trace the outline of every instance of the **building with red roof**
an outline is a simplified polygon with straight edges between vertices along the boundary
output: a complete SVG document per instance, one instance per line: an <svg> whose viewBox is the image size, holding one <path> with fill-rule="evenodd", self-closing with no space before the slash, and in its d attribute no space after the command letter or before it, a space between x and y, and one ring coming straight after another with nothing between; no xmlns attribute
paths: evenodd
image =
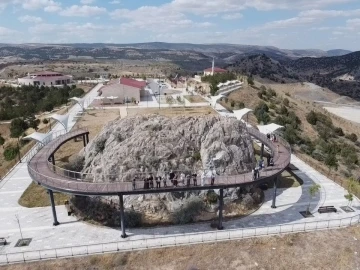
<svg viewBox="0 0 360 270"><path fill-rule="evenodd" d="M64 75L58 72L46 71L42 71L40 72L30 73L25 77L19 78L18 80L18 84L24 85L53 86L60 86L69 85L73 83L72 78L72 76L68 75Z"/></svg>
<svg viewBox="0 0 360 270"><path fill-rule="evenodd" d="M204 76L216 74L214 73L226 73L227 71L227 70L216 67L212 68L208 68L204 70Z"/></svg>
<svg viewBox="0 0 360 270"><path fill-rule="evenodd" d="M135 102L139 102L141 97L145 95L145 91L146 81L137 80L125 77L121 77L121 78L117 80L111 81L105 86L100 90L100 95L106 98L102 101L105 103L126 103L126 101L130 102L131 101ZM108 99L105 97L112 97L116 97L116 99Z"/></svg>

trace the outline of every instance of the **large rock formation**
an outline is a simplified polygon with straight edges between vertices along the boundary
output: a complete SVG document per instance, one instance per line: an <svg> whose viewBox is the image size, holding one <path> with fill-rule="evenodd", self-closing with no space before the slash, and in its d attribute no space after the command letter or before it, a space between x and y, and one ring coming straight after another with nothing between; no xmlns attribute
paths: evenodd
<svg viewBox="0 0 360 270"><path fill-rule="evenodd" d="M128 181L132 179L133 175L141 170L146 172L163 172L171 170L179 170L187 172L194 171L199 171L207 168L211 160L216 169L217 173L231 175L238 174L250 170L254 160L254 152L252 142L244 124L234 118L227 118L219 116L189 117L180 116L172 119L156 115L138 116L115 120L106 125L97 137L92 140L84 150L82 154L85 158L84 172L95 174L95 181L99 182L106 181Z"/></svg>

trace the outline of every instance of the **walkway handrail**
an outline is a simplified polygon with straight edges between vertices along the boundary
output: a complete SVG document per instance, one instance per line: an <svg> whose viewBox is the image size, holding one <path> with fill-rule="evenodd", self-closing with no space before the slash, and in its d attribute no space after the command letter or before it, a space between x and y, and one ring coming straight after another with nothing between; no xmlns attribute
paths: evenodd
<svg viewBox="0 0 360 270"><path fill-rule="evenodd" d="M95 182L96 176L92 173L88 173L69 170L52 164L53 163L48 159L48 165L51 170L58 175L66 178L70 180L79 181L90 182ZM249 133L258 139L264 141L268 141L268 145L271 145L272 143L265 135L261 133L257 130L251 127L247 128ZM100 179L105 179L109 180L113 182L124 180L124 176L129 174L102 174ZM150 171L148 172L135 172L130 175L138 175L141 179L141 175L147 175L151 173L155 176L159 173L155 171ZM47 155L50 156L53 152L59 146L56 144L48 149ZM279 141L280 139L282 144L290 151L290 147L286 141L279 136ZM249 168L253 169L255 164L252 161L251 163L247 163L242 166L245 168ZM70 132L61 138L62 140L71 137L74 132ZM242 171L242 174L250 172L252 170ZM275 148L270 149L273 153L276 151ZM183 172L179 170L173 172L177 173ZM266 170L264 175L262 172L262 176L267 176ZM276 162L278 158L274 158L274 162ZM286 161L281 165L285 166ZM133 179L126 179L130 181ZM88 131L85 128L84 131ZM198 178L201 176L199 174Z"/></svg>
<svg viewBox="0 0 360 270"><path fill-rule="evenodd" d="M168 247L189 244L235 240L259 236L264 236L284 234L340 228L354 225L360 223L360 214L340 219L322 220L307 222L302 222L282 224L271 226L264 226L243 228L227 229L219 231L198 232L190 233L184 233L168 236L162 236L156 233L156 237L151 236L134 240L128 239L121 241L74 246L49 249L33 250L0 254L0 265L5 265L13 263L18 263L50 259L67 258L76 256L100 254L114 252L139 250L160 247Z"/></svg>
<svg viewBox="0 0 360 270"><path fill-rule="evenodd" d="M143 181L137 181L134 186L131 182L125 181L118 181L120 175L100 175L100 178L96 179L90 174L68 171L61 169L64 175L57 174L59 169L55 168L48 161L51 156L62 144L71 139L88 134L87 129L78 129L61 136L40 148L39 153L33 156L28 165L28 171L34 181L48 188L64 192L68 192L78 194L89 194L96 195L105 194L110 195L122 192L132 194L154 192L169 192L169 190L162 188L157 188L145 191ZM249 128L248 130L249 134L264 143L271 151L274 158L274 166L260 171L260 177L254 179L254 175L250 172L246 172L242 174L229 176L225 175L216 176L215 184L213 188L219 188L234 187L246 184L253 184L254 181L259 182L268 180L272 177L279 174L289 165L291 156L287 149L289 145L285 145L280 144L281 154L277 152L276 146L266 136L255 129ZM201 184L199 180L197 185L175 187L178 191L181 187L183 190L198 189L207 189L211 185L210 179L206 178ZM170 181L166 183L168 188L174 185ZM130 180L133 180L133 175L129 174Z"/></svg>

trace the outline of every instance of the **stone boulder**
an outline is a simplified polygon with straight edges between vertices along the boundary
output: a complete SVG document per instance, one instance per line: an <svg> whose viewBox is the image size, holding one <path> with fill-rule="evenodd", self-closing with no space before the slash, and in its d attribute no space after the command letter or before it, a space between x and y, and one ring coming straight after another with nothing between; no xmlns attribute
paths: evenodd
<svg viewBox="0 0 360 270"><path fill-rule="evenodd" d="M196 171L200 172L208 167L211 160L218 174L235 175L250 170L254 160L254 152L251 139L244 124L236 119L217 116L180 117L171 118L155 115L129 117L113 121L107 124L103 129L87 146L81 153L85 160L83 172L92 173L95 177L95 182L129 181L140 171L144 172L163 173L171 170L189 172Z"/></svg>

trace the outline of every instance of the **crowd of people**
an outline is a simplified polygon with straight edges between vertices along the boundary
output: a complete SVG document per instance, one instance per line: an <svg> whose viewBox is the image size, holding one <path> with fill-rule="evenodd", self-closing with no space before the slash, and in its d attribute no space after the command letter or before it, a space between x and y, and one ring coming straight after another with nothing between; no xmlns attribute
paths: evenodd
<svg viewBox="0 0 360 270"><path fill-rule="evenodd" d="M170 173L162 175L155 176L151 173L146 176L142 177L135 176L133 179L132 184L134 190L138 188L149 189L162 188L173 187L184 186L188 187L193 186L198 186L198 177L197 173L187 173L181 172L177 174L173 171L168 172ZM206 181L206 176L204 172L200 176L201 186L204 186ZM210 181L210 185L214 185L215 181L215 172L211 172Z"/></svg>

